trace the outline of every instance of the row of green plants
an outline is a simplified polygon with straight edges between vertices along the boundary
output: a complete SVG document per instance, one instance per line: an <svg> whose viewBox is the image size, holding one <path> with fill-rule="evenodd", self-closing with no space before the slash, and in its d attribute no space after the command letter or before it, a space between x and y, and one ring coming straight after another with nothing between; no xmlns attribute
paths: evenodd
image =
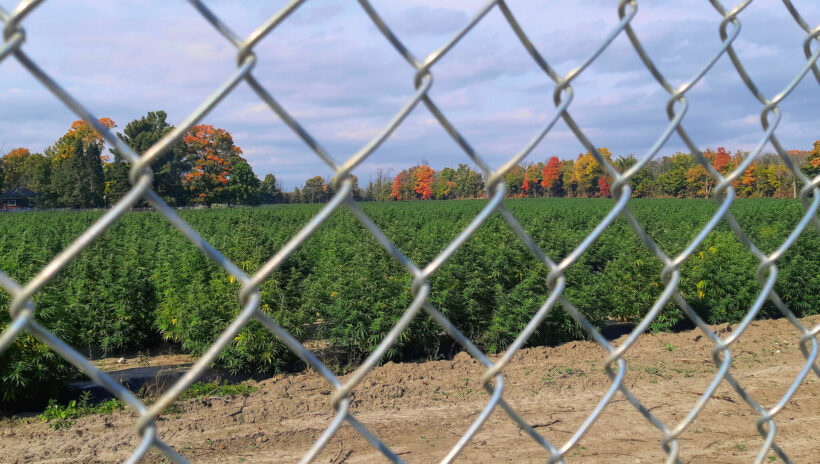
<svg viewBox="0 0 820 464"><path fill-rule="evenodd" d="M240 311L237 282L202 255L158 213L134 212L125 215L34 297L37 320L83 353L95 357L151 347L164 340L175 342L186 352L201 355ZM411 302L411 275L388 255L351 214L342 208L261 285L262 309L301 341L320 341L353 365L379 343ZM533 257L496 212L431 279L431 302L484 351L497 352L506 348L548 296L546 268ZM593 322L640 320L662 291L661 265L620 217L568 271L565 295ZM759 261L739 242L724 221L684 265L679 291L709 323L736 322L745 314L761 288L754 275ZM254 272L320 210L321 205L283 205L266 207L183 211L179 213L207 240L250 274ZM364 203L363 208L405 254L419 265L430 261L478 214L485 200L436 202ZM29 280L100 215L93 212L37 212L0 215L0 268L22 283ZM584 239L614 204L608 199L520 199L505 202L542 250L557 261L565 257ZM21 335L0 357L0 402L44 394L77 376L77 371L29 335ZM660 246L669 254L681 252L717 209L712 201L642 199L631 201L630 208ZM810 227L778 262L777 293L801 317L820 309L820 234ZM294 366L297 359L271 334L254 321L238 334L216 364L233 372L273 372ZM772 251L787 237L804 212L798 201L761 199L736 201L731 210L761 250ZM387 354L392 360L440 355L448 341L441 328L423 313L417 317ZM563 310L556 308L530 339L530 344L555 344L585 336ZM678 307L669 303L652 327L656 330L672 329L684 317ZM760 316L775 317L777 310L767 303ZM0 328L9 325L8 313L1 312ZM10 296L0 292L0 303L7 309Z"/></svg>

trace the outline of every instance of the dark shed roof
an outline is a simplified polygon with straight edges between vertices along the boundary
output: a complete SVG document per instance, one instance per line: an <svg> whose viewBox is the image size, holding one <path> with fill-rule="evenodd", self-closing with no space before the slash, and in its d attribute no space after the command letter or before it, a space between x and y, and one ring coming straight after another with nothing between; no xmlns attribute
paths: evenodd
<svg viewBox="0 0 820 464"><path fill-rule="evenodd" d="M16 199L20 199L33 198L37 196L37 193L23 187L15 187L11 189L0 195L0 200Z"/></svg>

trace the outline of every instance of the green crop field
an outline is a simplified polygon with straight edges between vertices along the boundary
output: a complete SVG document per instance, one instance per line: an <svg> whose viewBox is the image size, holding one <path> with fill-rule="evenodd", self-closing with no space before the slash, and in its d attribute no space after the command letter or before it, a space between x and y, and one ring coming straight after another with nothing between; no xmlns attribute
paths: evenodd
<svg viewBox="0 0 820 464"><path fill-rule="evenodd" d="M36 296L37 319L87 356L113 355L128 350L149 348L166 339L195 355L202 353L239 312L238 284L200 253L158 213L129 212ZM262 308L300 340L321 341L352 364L377 345L411 302L411 276L377 244L349 212L342 208L261 286ZM498 352L509 344L547 297L546 270L529 252L497 213L431 279L431 300L472 340L485 351ZM620 217L567 273L566 296L594 323L610 320L638 321L662 292L661 264ZM761 288L755 276L758 260L739 243L724 221L684 265L679 291L709 323L733 322L742 318ZM183 217L218 249L248 272L254 272L320 209L321 205L285 205L266 207L181 211ZM366 204L362 206L393 242L417 264L427 263L474 218L486 201L476 200ZM102 214L91 212L36 212L0 215L0 268L19 282L26 282ZM610 199L524 199L505 201L527 231L553 260L561 260L576 247L614 204ZM0 358L0 401L47 393L78 373L28 334L22 336ZM668 254L681 252L716 210L715 202L703 200L648 199L631 201L630 207L649 233ZM811 225L779 263L777 292L798 316L812 314L820 310L820 235ZM737 200L731 210L761 250L772 251L786 238L804 212L797 200ZM273 336L253 322L237 336L218 361L220 366L236 371L271 372L293 364L296 359ZM435 356L445 348L442 329L421 313L388 354L393 359ZM530 344L554 344L583 335L560 307L554 309L531 339ZM653 326L654 330L669 330L684 316L669 303ZM774 317L777 311L767 303L759 317ZM0 327L6 327L10 319L5 309L0 316ZM10 297L2 292L0 302L7 309Z"/></svg>

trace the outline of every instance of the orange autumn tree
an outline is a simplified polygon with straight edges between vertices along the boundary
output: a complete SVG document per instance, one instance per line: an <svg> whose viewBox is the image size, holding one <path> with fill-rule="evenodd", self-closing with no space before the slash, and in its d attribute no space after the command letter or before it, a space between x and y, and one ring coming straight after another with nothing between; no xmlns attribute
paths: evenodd
<svg viewBox="0 0 820 464"><path fill-rule="evenodd" d="M756 163L752 162L749 166L736 182L739 183L739 193L743 196L748 197L753 195L755 185L757 181L756 171L757 167Z"/></svg>
<svg viewBox="0 0 820 464"><path fill-rule="evenodd" d="M4 157L5 160L20 158L26 158L30 153L30 149L23 147L20 147L13 149L7 153Z"/></svg>
<svg viewBox="0 0 820 464"><path fill-rule="evenodd" d="M406 201L416 199L419 192L417 189L422 187L417 184L416 171L422 167L420 166L415 166L398 173L394 178L391 190L391 198L394 200ZM432 182L432 174L430 174L431 178L426 187L430 188L429 182ZM426 175L426 173L421 174Z"/></svg>
<svg viewBox="0 0 820 464"><path fill-rule="evenodd" d="M401 177L401 172L394 179L391 188L391 198L394 200L400 200L400 192L402 180Z"/></svg>
<svg viewBox="0 0 820 464"><path fill-rule="evenodd" d="M404 170L397 174L394 178L391 189L391 198L394 200L406 200L410 199L407 194L408 187L410 187L411 181L411 177L410 170Z"/></svg>
<svg viewBox="0 0 820 464"><path fill-rule="evenodd" d="M686 183L689 196L709 198L711 196L713 187L718 183L702 164L698 163L687 169L685 176ZM703 156L711 163L712 167L722 175L726 175L729 172L732 159L730 153L723 147L719 147L717 151L707 150L703 151Z"/></svg>
<svg viewBox="0 0 820 464"><path fill-rule="evenodd" d="M813 177L820 174L820 140L814 142L814 147L808 155L805 162L801 167L807 176Z"/></svg>
<svg viewBox="0 0 820 464"><path fill-rule="evenodd" d="M101 134L92 128L83 120L76 120L70 126L68 132L59 139L52 148L54 150L49 154L54 159L58 158L66 159L72 156L76 140L81 141L83 150L87 150L90 144L96 144L99 149L101 161L105 162L109 162L109 156L103 154L104 151L105 141ZM105 117L98 119L99 123L109 129L116 127L116 123L110 118Z"/></svg>
<svg viewBox="0 0 820 464"><path fill-rule="evenodd" d="M728 173L731 168L731 164L732 158L730 153L723 147L719 147L712 160L712 165L714 169L724 176L728 174Z"/></svg>
<svg viewBox="0 0 820 464"><path fill-rule="evenodd" d="M186 134L183 140L182 149L192 168L182 177L182 183L191 197L191 203L209 205L215 203L232 201L227 188L236 166L241 163L248 164L241 156L242 150L236 146L230 133L223 129L204 124L192 127Z"/></svg>
<svg viewBox="0 0 820 464"><path fill-rule="evenodd" d="M542 179L541 169L539 169L538 165L532 164L526 168L522 185L523 196L531 195L534 196L539 196Z"/></svg>
<svg viewBox="0 0 820 464"><path fill-rule="evenodd" d="M22 186L20 180L25 163L31 154L29 149L22 147L11 149L2 159L2 177L1 177L3 189L7 189Z"/></svg>
<svg viewBox="0 0 820 464"><path fill-rule="evenodd" d="M431 184L434 179L434 170L427 165L421 165L416 168L413 174L414 184L414 192L422 196L420 197L425 200L432 198L432 193Z"/></svg>

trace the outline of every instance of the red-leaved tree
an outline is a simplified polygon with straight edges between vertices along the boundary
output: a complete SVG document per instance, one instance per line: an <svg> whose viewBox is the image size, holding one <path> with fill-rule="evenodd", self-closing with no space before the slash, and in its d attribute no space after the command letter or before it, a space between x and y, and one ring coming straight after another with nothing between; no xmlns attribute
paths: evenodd
<svg viewBox="0 0 820 464"><path fill-rule="evenodd" d="M609 197L610 195L610 185L605 176L600 178L598 182L599 194L602 197Z"/></svg>
<svg viewBox="0 0 820 464"><path fill-rule="evenodd" d="M552 156L542 170L542 179L541 183L543 188L550 188L554 187L557 181L560 177L560 162L557 156Z"/></svg>
<svg viewBox="0 0 820 464"><path fill-rule="evenodd" d="M412 168L401 171L394 179L391 191L391 198L395 200L410 200L414 198L414 191L413 174L416 168Z"/></svg>

